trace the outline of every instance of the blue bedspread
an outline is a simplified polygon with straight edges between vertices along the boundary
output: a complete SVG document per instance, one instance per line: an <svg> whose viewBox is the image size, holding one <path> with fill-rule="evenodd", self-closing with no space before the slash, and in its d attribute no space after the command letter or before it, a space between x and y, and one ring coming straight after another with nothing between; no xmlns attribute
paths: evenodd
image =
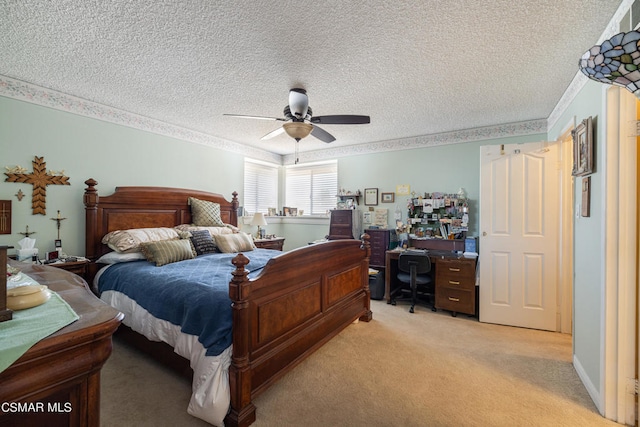
<svg viewBox="0 0 640 427"><path fill-rule="evenodd" d="M198 256L197 258L169 264L159 267L147 261L128 262L112 265L104 271L100 277L98 287L100 293L109 290L113 290L126 294L154 316L180 326L184 333L198 336L208 355L218 355L232 343L232 316L231 301L229 297L229 283L232 277L231 273L235 268L230 261L238 254L227 254L217 253ZM273 250L257 249L244 253L251 262L245 267L250 273L250 277L256 276L271 258L283 252Z"/></svg>

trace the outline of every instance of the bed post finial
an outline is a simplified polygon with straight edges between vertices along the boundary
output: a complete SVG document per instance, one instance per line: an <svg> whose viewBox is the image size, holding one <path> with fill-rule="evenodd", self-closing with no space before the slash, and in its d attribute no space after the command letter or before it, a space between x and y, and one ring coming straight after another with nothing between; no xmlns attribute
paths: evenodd
<svg viewBox="0 0 640 427"><path fill-rule="evenodd" d="M87 208L92 208L96 206L98 199L98 195L97 191L94 187L99 183L92 178L88 178L84 183L88 186L85 190L84 199L84 203Z"/></svg>
<svg viewBox="0 0 640 427"><path fill-rule="evenodd" d="M369 244L370 237L367 233L363 233L361 237L361 249L366 250L367 252L366 257L370 259L370 242Z"/></svg>
<svg viewBox="0 0 640 427"><path fill-rule="evenodd" d="M235 190L232 194L232 197L233 195L231 202L232 206L231 219L231 224L239 227L238 218L239 199L237 198L238 194Z"/></svg>
<svg viewBox="0 0 640 427"><path fill-rule="evenodd" d="M244 254L240 253L231 260L236 269L232 273L232 279L229 286L229 295L232 301L233 331L233 345L231 365L229 369L229 378L231 385L230 390L235 391L231 395L231 409L225 420L225 425L241 426L248 425L255 421L255 407L251 400L251 369L249 362L250 315L248 299L251 290L248 276L249 272L244 268L250 261ZM234 192L234 201L237 201L236 197L237 193Z"/></svg>

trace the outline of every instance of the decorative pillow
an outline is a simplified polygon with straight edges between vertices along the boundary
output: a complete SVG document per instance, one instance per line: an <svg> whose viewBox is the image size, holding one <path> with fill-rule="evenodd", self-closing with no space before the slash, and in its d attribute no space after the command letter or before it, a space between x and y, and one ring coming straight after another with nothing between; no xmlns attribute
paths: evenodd
<svg viewBox="0 0 640 427"><path fill-rule="evenodd" d="M96 262L100 264L114 264L133 261L142 260L146 259L144 255L140 252L134 252L124 253L113 251L100 257Z"/></svg>
<svg viewBox="0 0 640 427"><path fill-rule="evenodd" d="M102 244L107 244L112 250L120 252L131 252L140 251L140 244L144 242L149 242L173 239L178 239L179 235L177 231L172 228L160 227L162 228L145 228L113 231L104 236L102 240Z"/></svg>
<svg viewBox="0 0 640 427"><path fill-rule="evenodd" d="M240 232L241 233L223 234L214 236L218 249L224 253L230 253L250 251L256 248L250 235Z"/></svg>
<svg viewBox="0 0 640 427"><path fill-rule="evenodd" d="M156 263L156 266L160 266L171 263L189 259L195 258L196 254L192 245L190 239L181 239L177 240L168 240L153 242L146 242L141 244L142 251L148 261Z"/></svg>
<svg viewBox="0 0 640 427"><path fill-rule="evenodd" d="M173 227L180 232L191 232L199 230L204 230L208 231L211 236L218 234L229 234L237 232L238 228L233 226L229 224L225 224L225 226L213 226L211 227L197 226L189 224L183 224Z"/></svg>
<svg viewBox="0 0 640 427"><path fill-rule="evenodd" d="M189 197L188 202L191 207L192 221L195 226L225 226L221 218L220 205L217 203L206 201L191 197Z"/></svg>
<svg viewBox="0 0 640 427"><path fill-rule="evenodd" d="M197 255L217 252L216 244L208 230L194 230L190 232L191 234L191 243L192 243Z"/></svg>

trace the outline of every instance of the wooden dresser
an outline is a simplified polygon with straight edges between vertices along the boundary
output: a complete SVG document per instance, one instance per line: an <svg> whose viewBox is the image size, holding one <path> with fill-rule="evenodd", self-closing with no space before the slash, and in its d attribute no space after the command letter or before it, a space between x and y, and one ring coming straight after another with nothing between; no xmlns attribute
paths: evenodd
<svg viewBox="0 0 640 427"><path fill-rule="evenodd" d="M370 237L369 241L371 250L370 261L370 267L377 269L385 268L386 259L385 258L386 252L389 248L390 240L390 230L386 229L366 229L365 231Z"/></svg>
<svg viewBox="0 0 640 427"><path fill-rule="evenodd" d="M122 313L105 304L92 294L84 281L78 276L58 268L13 262L12 264L37 281L55 291L70 305L79 316L78 320L37 343L10 366L0 373L0 402L15 402L14 405L33 403L30 411L15 411L16 406L0 407L0 426L100 426L100 370L112 351L112 335L119 325L123 317Z"/></svg>
<svg viewBox="0 0 640 427"><path fill-rule="evenodd" d="M337 209L331 211L329 233L327 240L346 239L359 239L361 231L361 212L356 209Z"/></svg>

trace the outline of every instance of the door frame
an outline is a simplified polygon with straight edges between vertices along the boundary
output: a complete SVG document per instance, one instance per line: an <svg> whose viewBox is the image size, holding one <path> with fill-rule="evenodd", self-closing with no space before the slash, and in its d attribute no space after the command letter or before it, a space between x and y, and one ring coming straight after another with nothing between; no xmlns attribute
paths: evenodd
<svg viewBox="0 0 640 427"><path fill-rule="evenodd" d="M604 261L601 322L602 328L600 383L599 398L593 398L600 411L606 418L629 425L635 425L636 412L635 385L638 344L637 336L638 272L638 195L637 138L628 137L631 123L637 121L637 99L626 90L616 87L603 87L603 124L606 128L605 145L601 151L605 170L601 177L605 195L603 210L604 247L603 252Z"/></svg>
<svg viewBox="0 0 640 427"><path fill-rule="evenodd" d="M558 332L573 335L573 280L574 226L573 222L575 193L575 181L572 176L573 162L573 140L571 132L575 127L575 119L572 119L565 127L557 141L559 145L559 161L558 168L559 172L560 210L560 231L559 236L560 240L558 250L559 258L558 275L559 279L558 294Z"/></svg>

